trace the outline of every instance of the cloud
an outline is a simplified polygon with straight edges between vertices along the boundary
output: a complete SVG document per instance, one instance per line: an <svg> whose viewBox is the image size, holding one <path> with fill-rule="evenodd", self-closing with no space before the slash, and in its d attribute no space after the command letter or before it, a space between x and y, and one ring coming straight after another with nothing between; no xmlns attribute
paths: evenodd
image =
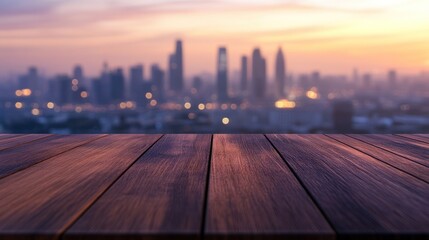
<svg viewBox="0 0 429 240"><path fill-rule="evenodd" d="M46 14L52 12L55 8L63 2L60 0L39 0L35 1L21 0L2 0L0 3L0 14L4 16L17 15L25 15L42 14Z"/></svg>

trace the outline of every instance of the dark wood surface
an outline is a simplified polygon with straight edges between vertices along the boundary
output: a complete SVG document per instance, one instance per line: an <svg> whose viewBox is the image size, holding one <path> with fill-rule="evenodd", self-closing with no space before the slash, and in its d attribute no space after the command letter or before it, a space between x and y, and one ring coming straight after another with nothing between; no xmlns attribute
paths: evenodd
<svg viewBox="0 0 429 240"><path fill-rule="evenodd" d="M349 135L352 137L391 152L406 158L410 160L423 165L429 168L429 144L414 140L410 139L405 139L401 137L392 135Z"/></svg>
<svg viewBox="0 0 429 240"><path fill-rule="evenodd" d="M263 135L215 135L214 139L208 196L207 214L205 230L207 235L212 238L231 235L239 238L248 237L259 233L262 237L280 235L292 235L297 234L317 236L333 236L333 231L317 207L288 167Z"/></svg>
<svg viewBox="0 0 429 240"><path fill-rule="evenodd" d="M102 238L111 233L119 235L124 235L131 233L141 236L150 237L167 233L195 239L199 237L201 228L204 205L204 199L211 144L211 135L166 135L158 142L129 169L73 226L67 233L65 237L74 237L81 238L86 236L89 240L98 235Z"/></svg>
<svg viewBox="0 0 429 240"><path fill-rule="evenodd" d="M285 135L281 134L259 135L125 135L22 135L0 134L0 239L172 239L334 239L371 237L375 239L429 239L429 135Z"/></svg>

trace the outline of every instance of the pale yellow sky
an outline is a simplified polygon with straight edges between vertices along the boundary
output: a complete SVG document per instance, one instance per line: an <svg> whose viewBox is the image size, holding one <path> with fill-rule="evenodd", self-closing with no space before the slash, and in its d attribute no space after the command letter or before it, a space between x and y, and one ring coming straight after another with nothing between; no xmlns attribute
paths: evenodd
<svg viewBox="0 0 429 240"><path fill-rule="evenodd" d="M36 1L18 0L2 0L0 4L0 75L21 71L33 63L50 74L69 71L77 63L81 63L89 74L98 74L103 61L108 61L110 65L128 67L133 64L142 63L147 66L152 63L158 63L165 69L168 55L173 49L175 39L182 38L184 42L185 64L185 74L189 76L204 71L214 72L217 47L225 45L228 49L230 69L238 69L240 56L244 54L249 55L254 47L259 46L267 59L270 75L273 71L275 52L280 45L286 54L288 70L295 72L318 70L328 73L350 73L355 66L363 71L384 72L391 68L396 68L400 71L410 73L429 69L429 1L425 0L226 0L188 0L184 1L160 0L137 1L133 0L40 0Z"/></svg>

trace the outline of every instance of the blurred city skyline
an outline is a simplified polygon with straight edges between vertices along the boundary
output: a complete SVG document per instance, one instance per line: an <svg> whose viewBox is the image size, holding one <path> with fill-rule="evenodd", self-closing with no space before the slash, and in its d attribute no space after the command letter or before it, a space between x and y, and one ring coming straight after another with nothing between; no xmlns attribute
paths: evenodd
<svg viewBox="0 0 429 240"><path fill-rule="evenodd" d="M242 55L250 56L255 47L260 47L267 62L267 72L269 79L273 79L276 53L280 46L285 53L288 70L296 73L316 70L331 74L351 74L352 69L356 68L363 72L386 74L386 70L393 69L405 74L414 74L429 70L429 32L427 28L429 2L420 0L366 1L308 0L274 1L244 1L240 0L218 1L116 1L108 0L81 1L45 0L28 2L22 0L4 1L0 2L0 75L4 77L21 73L31 65L35 65L48 76L67 71L77 63L85 66L86 75L99 75L101 62L108 62L110 66L132 66L139 63L147 65L157 63L165 70L168 66L168 54L173 51L171 40L181 38L183 43L185 79L204 72L215 73L218 47L225 46L228 50L229 72L240 70L240 59Z"/></svg>

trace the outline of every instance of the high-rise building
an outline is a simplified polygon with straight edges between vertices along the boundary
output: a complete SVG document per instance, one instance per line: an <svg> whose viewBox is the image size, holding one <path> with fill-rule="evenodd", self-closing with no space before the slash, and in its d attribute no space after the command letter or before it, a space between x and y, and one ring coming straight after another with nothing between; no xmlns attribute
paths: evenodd
<svg viewBox="0 0 429 240"><path fill-rule="evenodd" d="M130 83L129 88L130 98L135 101L137 102L141 102L142 98L143 98L145 93L142 92L142 84L144 80L144 69L143 65L135 65L137 66L132 66L130 69Z"/></svg>
<svg viewBox="0 0 429 240"><path fill-rule="evenodd" d="M276 83L277 87L277 91L278 97L284 97L285 95L285 90L284 92L285 87L286 75L286 71L285 60L284 55L281 48L279 48L276 56L275 75Z"/></svg>
<svg viewBox="0 0 429 240"><path fill-rule="evenodd" d="M72 99L72 80L69 76L65 75L59 75L51 82L50 86L50 90L53 91L52 94L54 96L53 99L55 103L61 106L64 105L71 103Z"/></svg>
<svg viewBox="0 0 429 240"><path fill-rule="evenodd" d="M218 51L217 68L217 91L218 101L220 102L224 102L228 100L228 72L227 53L227 49L224 47L220 47Z"/></svg>
<svg viewBox="0 0 429 240"><path fill-rule="evenodd" d="M184 82L183 61L183 50L182 43L181 39L176 41L176 46L175 53L171 54L169 57L169 78L170 90L177 92L181 92L183 89Z"/></svg>
<svg viewBox="0 0 429 240"><path fill-rule="evenodd" d="M110 98L111 102L109 103L114 103L116 102L123 101L125 97L125 81L123 73L123 69L119 68L110 73Z"/></svg>
<svg viewBox="0 0 429 240"><path fill-rule="evenodd" d="M160 69L160 68L157 64L153 64L151 67L151 81L153 85L152 88L155 99L156 100L159 102L163 102L165 99L164 93L165 89L164 82L164 71Z"/></svg>
<svg viewBox="0 0 429 240"><path fill-rule="evenodd" d="M85 84L84 74L82 66L78 65L76 65L73 70L73 74L72 77L73 79L77 79L78 80L78 84L82 86L82 85L86 85Z"/></svg>
<svg viewBox="0 0 429 240"><path fill-rule="evenodd" d="M266 60L262 57L261 52L259 48L255 48L252 55L252 70L253 92L253 97L257 99L261 99L265 98L266 86Z"/></svg>
<svg viewBox="0 0 429 240"><path fill-rule="evenodd" d="M241 59L241 71L240 88L241 92L244 93L247 91L248 75L248 59L246 56L242 56Z"/></svg>

